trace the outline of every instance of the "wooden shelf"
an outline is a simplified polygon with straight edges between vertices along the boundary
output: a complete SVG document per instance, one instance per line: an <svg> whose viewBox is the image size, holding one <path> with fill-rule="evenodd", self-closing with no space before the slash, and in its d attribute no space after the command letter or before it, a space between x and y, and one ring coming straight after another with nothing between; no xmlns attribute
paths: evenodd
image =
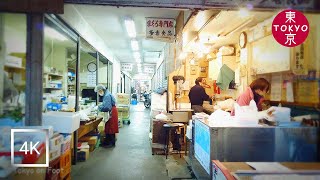
<svg viewBox="0 0 320 180"><path fill-rule="evenodd" d="M23 67L17 67L8 65L4 65L4 67L8 68L13 69L25 70L25 68Z"/></svg>
<svg viewBox="0 0 320 180"><path fill-rule="evenodd" d="M43 73L49 75L50 76L63 77L63 75L50 73Z"/></svg>
<svg viewBox="0 0 320 180"><path fill-rule="evenodd" d="M44 89L49 89L58 90L62 90L62 88L58 88L48 87L44 87Z"/></svg>
<svg viewBox="0 0 320 180"><path fill-rule="evenodd" d="M78 137L79 139L93 130L97 128L99 124L102 120L104 118L100 117L97 117L95 120L88 123L84 125L81 125L79 129L78 130Z"/></svg>
<svg viewBox="0 0 320 180"><path fill-rule="evenodd" d="M269 101L271 105L272 104L277 104L281 103L283 105L296 106L309 107L313 107L320 108L320 104L318 103L314 103L298 102L294 102L278 101Z"/></svg>

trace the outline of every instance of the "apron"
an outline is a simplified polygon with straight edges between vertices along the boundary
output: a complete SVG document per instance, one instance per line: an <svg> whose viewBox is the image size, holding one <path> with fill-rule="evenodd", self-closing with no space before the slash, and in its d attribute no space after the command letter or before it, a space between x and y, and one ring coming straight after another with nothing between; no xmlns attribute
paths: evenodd
<svg viewBox="0 0 320 180"><path fill-rule="evenodd" d="M109 112L105 112L104 118L107 119L108 119L106 123L105 121L105 129L104 127L105 134L114 134L119 133L118 120L118 112L116 106L113 106L111 111L111 115L110 116L112 117L109 117Z"/></svg>

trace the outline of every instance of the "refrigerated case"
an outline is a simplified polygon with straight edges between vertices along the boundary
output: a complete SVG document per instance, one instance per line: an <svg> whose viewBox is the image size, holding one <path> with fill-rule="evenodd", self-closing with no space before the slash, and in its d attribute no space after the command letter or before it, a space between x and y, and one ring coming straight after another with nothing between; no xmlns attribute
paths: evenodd
<svg viewBox="0 0 320 180"><path fill-rule="evenodd" d="M298 123L293 122L282 126L270 127L272 126L250 127L213 127L209 125L208 121L200 120L195 120L195 140L194 144L195 156L206 171L210 175L210 164L211 160L218 160L222 162L306 162L319 161L318 146L319 148L319 128L315 127L303 127Z"/></svg>

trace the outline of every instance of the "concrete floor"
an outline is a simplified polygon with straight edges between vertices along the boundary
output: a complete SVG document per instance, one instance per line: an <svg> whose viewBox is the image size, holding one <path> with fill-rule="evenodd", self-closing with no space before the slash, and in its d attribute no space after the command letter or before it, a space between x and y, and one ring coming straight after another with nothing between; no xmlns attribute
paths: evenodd
<svg viewBox="0 0 320 180"><path fill-rule="evenodd" d="M144 108L143 103L135 106L131 106L131 113L130 115L131 125L124 125L120 130L120 132L117 137L116 147L112 148L104 148L100 147L90 154L89 159L85 162L79 162L74 166L72 168L72 179L82 180L108 179L112 180L133 179L147 179L145 180L154 179L160 180L173 179L180 179L191 178L191 176L184 158L180 158L176 155L171 155L166 160L164 155L152 155L149 137L150 110Z"/></svg>

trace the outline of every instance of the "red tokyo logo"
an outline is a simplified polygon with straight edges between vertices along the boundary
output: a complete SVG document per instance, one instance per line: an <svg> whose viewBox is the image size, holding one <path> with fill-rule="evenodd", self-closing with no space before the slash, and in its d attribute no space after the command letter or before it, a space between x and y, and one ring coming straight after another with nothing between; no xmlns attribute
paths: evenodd
<svg viewBox="0 0 320 180"><path fill-rule="evenodd" d="M299 11L295 10L284 10L277 15L273 21L272 26L272 31L273 35L277 42L284 46L289 47L294 47L299 45L303 43L306 39L309 33L309 23L307 19L304 15L304 14Z"/></svg>

